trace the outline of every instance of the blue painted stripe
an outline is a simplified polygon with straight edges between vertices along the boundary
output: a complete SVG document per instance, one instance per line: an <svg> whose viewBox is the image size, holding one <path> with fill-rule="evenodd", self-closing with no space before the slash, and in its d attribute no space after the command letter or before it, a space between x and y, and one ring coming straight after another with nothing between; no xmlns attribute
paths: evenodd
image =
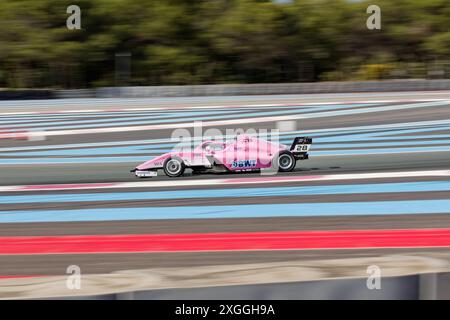
<svg viewBox="0 0 450 320"><path fill-rule="evenodd" d="M392 132L392 129L379 128L379 130L376 125L374 128L364 128L349 130L329 129L325 129L314 132L313 136L316 142L332 142L339 141L345 142L366 140L369 141L380 141L378 135L382 133L394 134L403 132L399 130ZM148 140L114 141L101 142L97 143L87 143L71 144L51 145L16 147L0 148L0 152L21 151L47 149L82 148L87 147L121 146L122 145L142 145L153 144L154 148L169 147L175 143L168 139L150 139ZM383 140L395 139L396 140L412 140L426 137L439 139L450 138L450 134L440 134L438 135L429 135L385 137ZM417 125L418 128L413 129L414 133L420 130L430 131L450 129L450 125L446 123L440 124L435 123L428 128L429 125ZM304 131L300 131L280 132L279 135L287 141L292 141L293 138L300 135L304 135ZM399 123L399 128L404 126L403 130L408 130L409 124ZM364 136L358 136L357 133L368 133L369 131L370 135ZM197 142L208 137L193 138ZM425 129L420 129L424 127L428 127Z"/></svg>
<svg viewBox="0 0 450 320"><path fill-rule="evenodd" d="M1 159L0 164L41 164L74 163L112 163L129 162L137 164L144 162L153 158L152 156L135 156L131 157L95 157L63 158L31 158L27 159L23 158L15 159Z"/></svg>
<svg viewBox="0 0 450 320"><path fill-rule="evenodd" d="M172 151L177 144L178 143L161 143L148 145L145 144L129 146L125 146L107 147L100 144L95 148L87 148L67 149L61 150L54 148L51 150L14 152L8 151L7 156L14 156L81 156L104 155L120 155L135 154L164 153ZM435 137L443 138L432 141L426 141L406 140L407 137L402 137L401 141L389 142L386 141L377 143L376 142L354 143L343 143L342 138L343 137L330 138L326 139L320 138L315 138L315 148L323 149L328 148L364 148L368 147L411 146L427 146L449 144L450 140L438 135ZM290 144L292 140L282 137L280 142L286 144ZM342 143L320 143L324 140L333 141ZM379 138L366 138L375 141L379 141ZM40 147L44 149L47 147L45 146ZM5 152L0 150L0 153ZM395 137L391 139L397 139ZM148 139L146 142L149 143Z"/></svg>
<svg viewBox="0 0 450 320"><path fill-rule="evenodd" d="M110 163L127 162L138 163L152 159L158 155L149 153L148 156L98 157L57 158L22 158L0 159L0 165L11 164L36 164L69 163ZM450 152L450 146L427 147L410 148L391 148L369 149L340 150L320 151L311 150L311 159L315 156L355 155L380 154L420 153L433 152Z"/></svg>
<svg viewBox="0 0 450 320"><path fill-rule="evenodd" d="M25 105L32 106L63 106L72 105L77 106L81 105L88 106L97 106L95 107L106 106L110 107L115 106L119 107L129 105L140 106L138 105L147 106L159 102L171 103L175 104L188 101L193 102L206 102L210 103L215 97L161 97L159 98L70 98L39 100L16 100L0 101L0 106L5 107L22 107ZM302 95L292 95L285 94L283 95L279 95L253 96L249 95L235 96L221 96L220 98L225 105L228 101L236 103L237 102L248 103L249 100L253 100L255 104L259 104L264 103L271 99L276 98L281 100L296 98L301 99ZM338 100L342 98L342 94L327 94L327 97L332 97ZM370 94L371 97L379 98L379 94L375 93L376 94ZM406 93L402 95L407 99L411 97L409 94ZM385 98L391 95L386 93L382 96ZM439 101L437 100L430 99L430 101ZM396 93L397 97L400 94Z"/></svg>
<svg viewBox="0 0 450 320"><path fill-rule="evenodd" d="M437 139L434 141L444 141L450 139L450 134L437 134L433 135L433 134L420 135L400 136L385 136L381 138L375 135L371 137L364 137L342 136L333 136L322 138L320 138L314 135L314 141L317 143L343 142L352 142L367 141L368 143L372 142L379 142L380 140L385 141L395 141L392 143L400 143L403 141L411 142L416 141L420 141L427 142L422 139ZM427 140L428 142L432 142L434 140ZM291 141L293 139L288 139Z"/></svg>
<svg viewBox="0 0 450 320"><path fill-rule="evenodd" d="M441 146L437 147L428 147L406 148L392 148L370 149L341 150L319 151L314 151L313 156L318 156L347 155L354 155L377 154L382 154L405 153L415 153L422 152L420 153L433 152L446 152L450 151L450 146Z"/></svg>
<svg viewBox="0 0 450 320"><path fill-rule="evenodd" d="M432 136L426 135L395 136L401 134L415 133L418 134L425 132L431 132L439 130L450 130L450 124L440 124L442 125L435 124L431 126L423 126L419 125L413 129L409 126L402 127L401 124L396 128L379 128L365 129L343 130L334 130L330 129L321 131L314 132L313 136L317 139L321 139L320 141L324 142L337 141L335 140L345 141L380 140L380 137L383 137L383 140L388 139L413 139L429 137L432 138ZM286 138L296 136L294 135L285 135ZM439 135L445 137L445 134Z"/></svg>
<svg viewBox="0 0 450 320"><path fill-rule="evenodd" d="M274 111L259 111L248 113L233 114L212 116L201 116L183 117L175 114L175 119L156 119L152 116L150 120L142 121L131 121L119 119L113 120L93 120L97 124L82 124L90 121L79 122L81 123L73 125L68 125L64 122L58 123L60 122L31 125L29 126L23 126L11 125L10 128L38 128L41 130L57 130L62 128L67 129L77 129L94 128L109 127L113 126L110 122L118 122L113 125L145 125L167 123L190 122L195 121L231 119L240 119L264 116L275 116L284 114L286 115L305 114L310 116L315 114L308 111L301 112L294 110L278 110ZM339 112L343 114L351 113L351 111L356 109L340 111L333 111L337 108L323 108L321 111ZM366 107L368 106L362 105L360 107ZM108 122L104 124L99 122Z"/></svg>
<svg viewBox="0 0 450 320"><path fill-rule="evenodd" d="M380 215L423 214L450 213L450 200L415 200L411 201L354 202L336 203L316 203L282 204L246 205L224 206L204 206L170 207L130 208L115 208L93 209L67 210L7 211L0 211L0 223L23 222L98 221L141 220L182 219L221 218L283 217L326 216L347 216Z"/></svg>
<svg viewBox="0 0 450 320"><path fill-rule="evenodd" d="M176 112L161 114L139 114L134 116L120 117L110 115L109 119L90 119L54 121L59 119L44 119L46 118L28 121L19 120L7 121L0 121L0 123L8 124L8 128L25 127L32 127L34 128L50 126L57 127L65 127L69 124L77 125L93 123L110 123L125 124L131 121L138 120L144 120L151 123L156 119L173 119L177 120L181 118L193 117L205 115L220 115L241 113L245 110L230 110L220 111L185 112ZM235 116L239 118L239 115ZM93 116L89 117L93 118Z"/></svg>
<svg viewBox="0 0 450 320"><path fill-rule="evenodd" d="M74 119L97 118L127 116L153 115L157 116L163 113L163 110L145 110L141 111L125 112L120 111L108 112L97 112L91 113L85 112L60 114L62 113L48 114L19 115L9 116L0 116L0 124L20 122L24 123L29 122L44 121L63 120Z"/></svg>
<svg viewBox="0 0 450 320"><path fill-rule="evenodd" d="M419 146L435 145L450 144L450 139L441 139L443 140L427 141L415 141L417 140L409 141L386 142L374 143L376 142L358 143L314 143L314 147L323 149L328 148L350 148L355 147L353 148L361 147L359 148L376 147L383 147L400 146L398 147L407 146L415 146L415 145ZM285 143L292 140L283 140L280 142Z"/></svg>
<svg viewBox="0 0 450 320"><path fill-rule="evenodd" d="M316 111L342 109L347 108L368 107L372 106L375 107L380 105L380 103L367 103L363 104L352 104L318 105L306 105L272 106L268 106L263 109L258 107L247 107L241 106L235 107L213 108L189 109L180 108L178 109L150 109L135 111L131 110L129 111L124 110L116 111L106 111L71 113L37 114L0 115L0 123L10 123L20 121L40 121L70 119L100 117L116 117L124 115L127 116L139 116L152 114L155 115L169 115L167 114L178 115L184 112L188 112L192 115L208 113L228 113L248 111L260 111L269 108L274 108L278 110L292 109L293 110Z"/></svg>
<svg viewBox="0 0 450 320"><path fill-rule="evenodd" d="M156 118L161 116L166 117L187 116L191 116L209 114L222 114L255 111L261 111L261 108L253 107L225 107L227 108L191 109L169 109L165 110L151 109L135 111L101 111L97 112L63 113L46 114L18 115L0 116L0 124L15 123L21 123L58 120L79 119L83 122L85 118L102 118L107 117L117 119L121 119L122 116L132 117L139 117L152 115ZM325 107L330 110L346 108L372 106L376 107L380 104L357 104L353 105L338 105L316 106L277 106L271 107L277 110L291 109L294 111L317 111L324 110Z"/></svg>
<svg viewBox="0 0 450 320"><path fill-rule="evenodd" d="M448 146L438 146L449 142L450 135L446 134L419 136L398 136L388 137L387 135L406 133L417 133L438 130L444 130L450 128L447 123L420 126L416 128L400 127L408 124L398 124L400 128L380 129L373 129L363 128L352 130L324 130L313 134L315 145L312 155L319 156L342 155L377 154L413 152L446 152L450 150ZM143 161L165 152L171 151L176 144L167 139L156 139L152 140L128 141L59 145L1 148L0 153L8 152L7 156L16 156L16 159L1 159L0 164L45 163L100 163L123 162L134 162ZM290 144L293 137L302 134L302 131L281 133L281 143ZM412 139L425 137L438 139L433 141L416 141ZM76 156L73 158L42 158L48 156ZM345 150L325 150L332 147L341 148ZM30 159L21 159L22 156L35 156ZM141 154L141 157L127 156L131 154ZM380 149L364 149L368 147L377 147ZM352 141L368 141L353 144ZM360 148L351 150L345 149L351 147ZM123 146L128 143L134 144L131 146ZM326 142L337 142L335 145ZM68 147L77 148L63 150ZM380 143L380 136L384 137ZM47 148L51 150L38 150ZM390 139L399 141L391 142ZM391 148L395 146L403 148ZM79 148L81 147L92 147L90 148ZM93 157L100 155L104 157Z"/></svg>
<svg viewBox="0 0 450 320"><path fill-rule="evenodd" d="M109 147L86 148L76 149L55 150L15 152L8 153L5 155L18 157L27 156L85 156L108 155L117 155L140 154L147 155L150 153L154 154L161 153L161 154L174 151L174 147L178 144L144 145ZM315 143L314 148L317 152L317 149L338 148L359 148L376 147L381 148L388 147L419 146L429 146L446 144L450 144L450 139L445 140L427 141L410 141L388 142L376 143L372 142L364 143L336 143L332 144L326 143ZM291 139L287 140L284 139L279 142L285 144L289 145L292 141Z"/></svg>
<svg viewBox="0 0 450 320"><path fill-rule="evenodd" d="M287 110L265 111L258 110L254 112L235 115L200 116L186 117L179 121L174 121L174 119L157 119L149 121L120 121L115 124L118 125L136 125L153 124L170 123L200 121L234 119L238 118L241 119L265 116L290 115L303 115L304 119L356 114L371 112L377 111L376 112L417 108L432 106L446 105L449 102L441 103L424 103L374 107L369 105L353 105L353 109L344 110L334 107L329 107L321 108L320 112L303 111ZM65 129L99 128L104 127L111 127L110 122L105 124L89 124L67 125L61 124L39 128L42 130L58 130L61 126ZM40 127L40 125L30 127Z"/></svg>
<svg viewBox="0 0 450 320"><path fill-rule="evenodd" d="M95 193L73 194L30 195L8 196L0 196L0 203L5 204L30 203L67 202L115 201L144 200L179 199L204 198L228 198L251 197L286 196L317 195L335 195L339 194L376 193L409 192L425 192L450 191L450 181L429 181L425 182L386 183L370 184L332 185L318 186L284 187L252 188L224 189L187 190L167 191L137 192L113 193Z"/></svg>

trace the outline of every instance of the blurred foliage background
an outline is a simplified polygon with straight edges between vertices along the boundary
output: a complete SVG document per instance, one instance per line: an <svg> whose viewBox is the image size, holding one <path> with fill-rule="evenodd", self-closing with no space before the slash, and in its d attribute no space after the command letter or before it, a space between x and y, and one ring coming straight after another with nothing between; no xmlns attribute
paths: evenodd
<svg viewBox="0 0 450 320"><path fill-rule="evenodd" d="M247 83L361 80L403 78L450 78L450 0L388 0L364 1L336 0L293 0L286 3L256 0L13 0L0 0L0 87L55 88L78 88L117 85L117 56L130 57L130 76L125 80L127 85L206 84L221 83ZM66 26L66 8L73 3L82 9L82 30L68 30ZM370 3L380 6L382 19L381 30L368 30L366 26L367 14L366 9Z"/></svg>

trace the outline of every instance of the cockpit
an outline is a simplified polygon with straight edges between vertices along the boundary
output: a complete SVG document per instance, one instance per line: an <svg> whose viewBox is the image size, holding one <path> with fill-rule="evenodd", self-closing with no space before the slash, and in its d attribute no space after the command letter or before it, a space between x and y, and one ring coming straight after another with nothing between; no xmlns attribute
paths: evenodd
<svg viewBox="0 0 450 320"><path fill-rule="evenodd" d="M213 142L205 142L201 147L203 151L208 152L215 151L213 152L219 151L223 151L226 146L226 144L225 143Z"/></svg>

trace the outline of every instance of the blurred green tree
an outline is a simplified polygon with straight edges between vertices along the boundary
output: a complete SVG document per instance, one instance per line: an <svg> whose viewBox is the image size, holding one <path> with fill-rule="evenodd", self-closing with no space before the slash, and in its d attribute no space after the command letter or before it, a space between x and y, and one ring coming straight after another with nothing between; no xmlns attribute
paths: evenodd
<svg viewBox="0 0 450 320"><path fill-rule="evenodd" d="M400 77L429 76L431 69L433 76L449 77L448 70L450 50L450 2L446 0L378 0L376 4L381 7L381 30L368 30L366 25L368 1L328 0L303 0L281 1L259 0L78 0L74 3L70 0L1 0L0 8L0 87L38 87L72 88L115 85L115 58L118 53L129 53L131 57L131 85L141 85L282 82L327 80L382 79ZM82 10L81 30L67 30L66 25L66 7L76 3Z"/></svg>

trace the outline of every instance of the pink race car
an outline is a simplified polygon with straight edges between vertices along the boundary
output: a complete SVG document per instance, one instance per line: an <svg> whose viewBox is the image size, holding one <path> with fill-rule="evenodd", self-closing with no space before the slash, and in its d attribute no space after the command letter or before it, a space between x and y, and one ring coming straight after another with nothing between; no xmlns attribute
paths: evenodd
<svg viewBox="0 0 450 320"><path fill-rule="evenodd" d="M282 172L287 172L291 171L295 168L297 160L303 160L308 159L308 152L312 143L312 139L308 137L296 137L290 147L284 145L272 143L261 139L244 135L240 135L230 142L205 141L192 150L186 151L182 150L180 151L167 153L152 159L141 164L131 171L138 177L148 177L157 176L157 169L163 169L166 175L170 177L177 177L183 175L186 168L192 169L194 173L246 172L259 171L263 169L276 170Z"/></svg>

